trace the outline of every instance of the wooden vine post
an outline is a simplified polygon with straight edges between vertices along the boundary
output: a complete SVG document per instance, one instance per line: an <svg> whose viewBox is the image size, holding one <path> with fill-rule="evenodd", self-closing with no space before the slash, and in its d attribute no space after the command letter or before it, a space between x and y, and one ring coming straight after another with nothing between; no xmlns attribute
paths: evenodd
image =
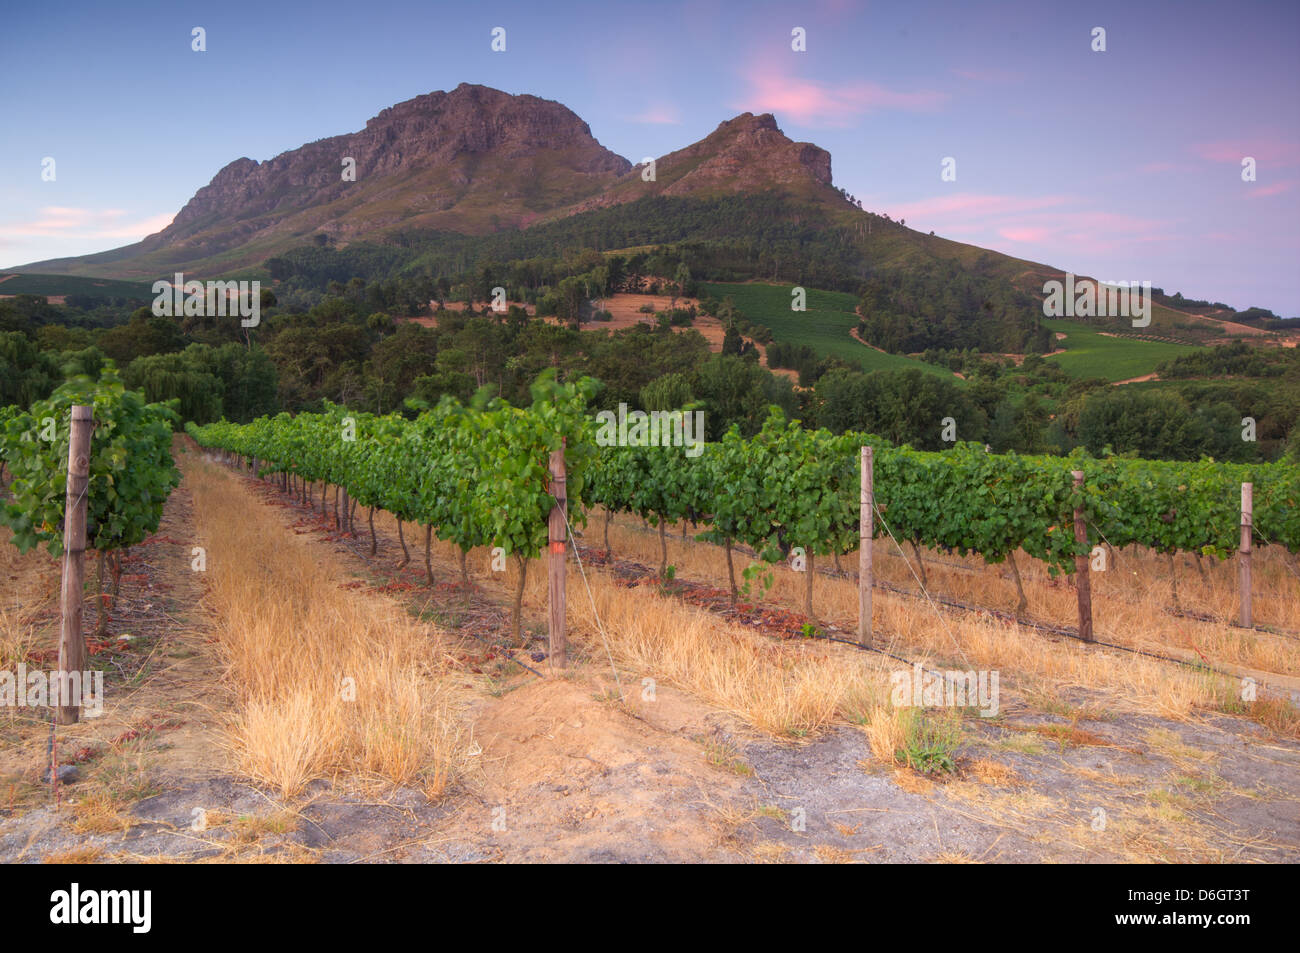
<svg viewBox="0 0 1300 953"><path fill-rule="evenodd" d="M1076 554L1075 559L1078 608L1078 633L1080 640L1094 642L1091 597L1089 556ZM1076 507L1074 511L1074 533L1076 544L1081 548L1085 548L1087 541L1086 522L1083 507ZM1075 469L1072 473L1075 489L1082 489L1084 482L1084 471Z"/></svg>
<svg viewBox="0 0 1300 953"><path fill-rule="evenodd" d="M1252 607L1252 583L1251 576L1253 517L1253 483L1245 482L1241 484L1241 518L1239 556L1240 614L1239 622L1242 627L1253 628Z"/></svg>
<svg viewBox="0 0 1300 953"><path fill-rule="evenodd" d="M563 443L560 448L551 452L549 464L550 477L549 491L555 502L549 515L548 590L549 619L548 630L548 654L552 665L562 668L567 666L566 615L566 595L565 578L567 542L566 521L567 493L566 488L566 467Z"/></svg>
<svg viewBox="0 0 1300 953"><path fill-rule="evenodd" d="M873 509L874 497L873 448L865 445L861 448L860 505L859 586L859 605L858 642L865 647L870 647L872 640L872 565L874 525Z"/></svg>
<svg viewBox="0 0 1300 953"><path fill-rule="evenodd" d="M65 725L77 723L80 718L80 704L72 704L69 674L84 672L86 665L86 653L82 630L84 591L84 554L86 545L87 495L91 440L94 425L92 406L74 404L72 408L64 525L61 607L61 629L59 649L57 723ZM82 678L79 673L76 677L79 687Z"/></svg>

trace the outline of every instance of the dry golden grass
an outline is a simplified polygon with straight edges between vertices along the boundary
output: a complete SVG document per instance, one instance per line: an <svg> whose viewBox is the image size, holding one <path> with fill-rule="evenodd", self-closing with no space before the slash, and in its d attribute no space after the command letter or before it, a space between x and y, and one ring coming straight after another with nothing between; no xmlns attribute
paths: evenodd
<svg viewBox="0 0 1300 953"><path fill-rule="evenodd" d="M775 643L720 621L711 614L643 589L633 598L603 573L590 574L592 601L588 600L584 589L569 598L575 633L585 638L592 651L604 653L596 616L603 625L610 650L621 664L641 673L677 684L716 707L731 712L759 730L776 736L803 737L843 717L847 702L879 690L888 679L877 657L860 666L850 666L821 646Z"/></svg>
<svg viewBox="0 0 1300 953"><path fill-rule="evenodd" d="M1176 561L1177 599L1172 590L1167 556L1132 549L1119 552L1109 571L1091 573L1096 630L1109 640L1150 648L1173 646L1200 652L1210 658L1281 674L1300 675L1300 651L1294 638L1263 632L1236 629L1224 623L1236 620L1239 596L1235 561L1202 560L1200 571L1190 555ZM1009 566L988 566L977 556L962 557L921 549L929 590L980 607L1011 610L1016 604L1016 589ZM1300 632L1300 579L1277 546L1255 552L1253 591L1256 623ZM1029 603L1028 616L1059 625L1073 625L1076 614L1075 592L1068 580L1050 578L1045 569L1020 552L1016 557ZM678 534L669 533L669 561L683 575L726 586L726 571L720 548L691 541L683 542ZM918 578L910 547L904 557L890 538L876 539L873 563L877 580L917 590ZM638 530L639 520L618 516L610 535L615 554L658 565L658 535ZM768 599L801 607L805 577L779 568ZM821 576L814 580L814 608L822 618L836 619L841 609L832 592L847 581ZM1205 622L1168 614L1162 610L1176 605L1223 621ZM736 576L754 560L736 553ZM856 568L856 552L840 558L842 568ZM833 561L820 556L817 567L829 569ZM592 525L603 527L603 512Z"/></svg>
<svg viewBox="0 0 1300 953"><path fill-rule="evenodd" d="M761 731L778 737L801 738L839 719L860 723L887 698L888 672L898 665L879 656L854 656L852 665L838 648L821 644L779 643L646 587L630 593L606 572L586 566L591 597L580 576L573 572L568 585L568 605L571 635L597 660L594 665L605 665L606 644L620 667L676 684L719 709L730 712ZM512 559L506 572L489 572L489 550L473 549L466 561L474 584L502 595L513 594L518 572ZM524 607L544 607L548 596L545 568L534 562L527 572ZM459 549L434 539L431 551L434 564L444 575L459 562ZM413 566L423 566L423 533L406 526L406 536ZM396 535L396 522L387 514L375 513L376 529ZM401 550L389 541L379 555L400 562Z"/></svg>
<svg viewBox="0 0 1300 953"><path fill-rule="evenodd" d="M1025 783L1023 779L1012 767L990 759L977 759L964 768L963 774L981 783L997 787L1016 787Z"/></svg>
<svg viewBox="0 0 1300 953"><path fill-rule="evenodd" d="M45 855L41 862L48 865L61 865L65 864L78 865L96 863L108 860L102 847L94 846L80 846L66 850Z"/></svg>
<svg viewBox="0 0 1300 953"><path fill-rule="evenodd" d="M888 706L888 673L901 665L878 655L862 655L822 644L779 643L641 586L632 597L604 571L586 569L612 651L621 664L653 677L665 678L772 735L801 737L839 719L865 727L881 760L890 763L907 715ZM1237 711L1285 734L1296 732L1294 705L1231 706L1237 683L1214 674L1063 639L1051 639L1030 628L973 613L934 609L924 601L878 590L874 595L876 646L949 668L1000 671L1003 693L1020 686L1072 719L1142 713L1183 720L1202 709ZM1102 630L1102 636L1156 650L1181 627L1195 627L1210 661L1231 663L1239 642L1254 640L1274 655L1250 657L1283 672L1297 668L1295 654L1284 639L1171 617L1153 609L1160 597L1153 595L1131 628L1150 635L1128 640ZM974 572L928 568L929 587L975 605L1014 604L1014 584L973 557ZM668 556L680 579L726 587L724 550L671 533ZM814 576L814 602L821 620L848 632L856 628L857 590L853 578ZM610 532L615 555L657 566L659 537L625 515L614 520ZM1020 563L1031 608L1055 604L1063 625L1073 621L1074 593L1065 583L1036 579L1022 556ZM570 584L569 604L576 632L596 655L605 652L585 589L575 577ZM806 576L776 567L773 586L759 600L797 612L803 605ZM488 550L473 550L467 561L473 583L510 594L517 576L513 564L506 573L488 573ZM876 560L884 580L904 585L910 572L901 559L885 559L889 541L876 540ZM536 565L528 573L524 605L542 608L546 598L546 574ZM458 562L458 550L434 540L433 557L444 573ZM1068 700L1069 691L1080 687L1106 693L1106 702L1078 706ZM413 566L423 562L422 535L407 529ZM589 544L602 536L604 517L599 511L588 526ZM396 523L385 514L376 514L376 526L393 533ZM736 575L754 561L736 554ZM1135 556L1125 553L1120 565L1133 565ZM401 554L389 545L386 555L394 560ZM943 588L954 581L962 585L956 592ZM1188 586L1179 589L1186 605Z"/></svg>
<svg viewBox="0 0 1300 953"><path fill-rule="evenodd" d="M908 731L910 724L910 712L906 709L887 706L879 706L872 712L862 727L874 757L883 763L894 763L898 751L902 750L906 744Z"/></svg>
<svg viewBox="0 0 1300 953"><path fill-rule="evenodd" d="M125 830L131 826L131 820L121 812L122 806L106 788L97 788L86 792L73 806L73 830L79 833L104 833Z"/></svg>
<svg viewBox="0 0 1300 953"><path fill-rule="evenodd" d="M0 578L6 581L0 589L0 668L13 668L34 650L40 647L41 636L36 624L36 618L48 600L57 595L60 579L60 564L42 548L22 554L10 543L12 533L7 527L0 527ZM57 634L57 622L53 630Z"/></svg>
<svg viewBox="0 0 1300 953"><path fill-rule="evenodd" d="M298 793L312 780L340 775L422 786L431 798L440 794L454 777L463 752L459 705L440 642L389 599L339 588L344 571L285 529L271 508L252 501L232 476L190 455L187 467L200 543L206 548L208 596L237 709L229 740L244 773L286 797Z"/></svg>
<svg viewBox="0 0 1300 953"><path fill-rule="evenodd" d="M28 657L31 652L38 648L40 640L32 620L38 607L34 606L23 607L17 606L9 608L0 608L0 669L13 669Z"/></svg>
<svg viewBox="0 0 1300 953"><path fill-rule="evenodd" d="M959 851L946 851L938 854L931 858L930 862L942 864L978 864L982 862L967 853Z"/></svg>
<svg viewBox="0 0 1300 953"><path fill-rule="evenodd" d="M1109 709L1185 718L1198 708L1220 709L1237 687L1224 678L1148 658L1083 645L1071 639L1052 640L1034 629L972 613L934 609L925 601L879 590L874 594L876 645L947 661L960 669L996 670L1020 680L1050 694L1076 685L1113 694ZM1167 590L1142 592L1138 583L1094 573L1099 638L1156 651L1182 647L1196 649L1209 663L1224 666L1243 665L1286 676L1300 673L1300 656L1295 639L1174 617L1159 611ZM928 566L929 589L976 606L1013 606L1014 583L999 576L1000 567L984 567L978 557L970 558L970 571ZM725 587L728 573L722 548L682 538L669 534L669 561L679 579ZM1032 617L1065 625L1075 622L1075 592L1067 583L1035 577L1022 554L1020 561ZM846 631L855 631L858 596L854 579L820 575L814 577L814 606L820 620ZM619 516L609 530L615 555L657 566L659 537L641 530L637 520ZM1266 554L1260 575L1264 592L1279 586L1277 597L1268 599L1275 624L1300 626L1300 599L1283 597L1281 589L1289 575L1278 554ZM773 569L773 585L759 600L797 612L803 607L806 576L779 566ZM1224 566L1206 570L1207 584L1183 580L1179 590L1185 607L1195 598L1233 602L1225 589ZM876 540L874 558L881 581L915 586L908 560L887 558L893 541ZM1143 557L1125 552L1118 563L1131 573L1163 562L1163 557ZM1259 710L1285 733L1291 732L1291 705ZM1142 596L1142 602L1109 604L1107 586L1127 587L1122 596ZM756 561L735 555L737 576ZM845 567L855 565L855 555L840 560ZM603 515L592 523L603 530ZM943 558L955 565L962 561L953 556Z"/></svg>

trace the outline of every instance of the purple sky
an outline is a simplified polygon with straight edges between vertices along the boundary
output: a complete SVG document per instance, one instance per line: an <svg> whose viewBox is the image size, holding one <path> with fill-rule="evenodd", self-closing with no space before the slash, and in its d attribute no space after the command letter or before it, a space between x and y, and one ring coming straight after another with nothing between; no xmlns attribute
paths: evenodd
<svg viewBox="0 0 1300 953"><path fill-rule="evenodd" d="M836 184L910 226L1109 280L1142 280L1187 295L1300 315L1300 3L1172 3L722 3L347 3L331 0L291 7L233 0L227 3L24 4L9 11L0 44L0 82L5 90L0 175L0 262L5 266L124 245L162 227L219 168L240 155L262 160L315 139L358 129L385 105L465 81L558 100L579 113L602 143L633 161L683 147L739 111L772 111L786 134L831 150ZM207 53L189 49L193 26L207 29ZM488 48L495 25L508 30L504 54ZM808 52L790 50L791 29L806 29ZM1241 161L1256 158L1257 181L1242 182ZM1106 29L1106 53L1091 50L1093 27ZM939 178L944 157L956 159L956 182ZM56 181L40 180L45 156L56 159Z"/></svg>

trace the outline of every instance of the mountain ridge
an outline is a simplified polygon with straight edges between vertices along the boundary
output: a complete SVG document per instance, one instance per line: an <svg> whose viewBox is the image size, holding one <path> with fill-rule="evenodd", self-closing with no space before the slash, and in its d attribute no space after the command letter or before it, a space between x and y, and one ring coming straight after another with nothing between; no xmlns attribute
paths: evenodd
<svg viewBox="0 0 1300 953"><path fill-rule="evenodd" d="M398 230L435 229L473 235L537 224L651 195L696 196L775 190L830 206L843 200L831 186L831 155L822 148L786 138L771 114L743 113L721 123L710 135L656 160L656 177L647 182L642 169L599 144L587 123L559 102L463 82L453 90L427 93L383 109L360 130L316 140L261 162L243 156L226 164L190 198L167 227L135 244L89 255L31 263L15 270L141 279L183 270L205 278L252 267L323 232L332 242L377 241ZM345 157L355 161L355 182L342 177Z"/></svg>

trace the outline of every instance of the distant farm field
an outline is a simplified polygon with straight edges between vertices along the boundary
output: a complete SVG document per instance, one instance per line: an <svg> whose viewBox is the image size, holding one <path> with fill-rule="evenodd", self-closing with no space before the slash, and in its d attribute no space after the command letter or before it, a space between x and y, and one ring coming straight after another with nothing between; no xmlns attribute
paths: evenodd
<svg viewBox="0 0 1300 953"><path fill-rule="evenodd" d="M751 321L769 328L777 342L810 346L819 357L833 356L860 364L864 371L914 369L955 381L959 380L949 371L903 355L887 354L868 347L850 336L859 319L856 310L857 298L847 293L807 289L807 310L799 313L791 310L793 285L757 283L702 283L702 289L719 300L730 295L739 310Z"/></svg>
<svg viewBox="0 0 1300 953"><path fill-rule="evenodd" d="M75 294L97 297L112 297L150 299L154 297L149 283L64 275L0 273L0 295L30 294L48 296L63 296Z"/></svg>
<svg viewBox="0 0 1300 953"><path fill-rule="evenodd" d="M1044 320L1044 324L1055 332L1065 334L1066 338L1057 340L1056 346L1065 349L1063 353L1047 357L1070 375L1082 378L1101 378L1112 382L1123 381L1151 374L1161 362L1198 350L1193 346L1133 339L1108 335L1088 325L1066 320Z"/></svg>

